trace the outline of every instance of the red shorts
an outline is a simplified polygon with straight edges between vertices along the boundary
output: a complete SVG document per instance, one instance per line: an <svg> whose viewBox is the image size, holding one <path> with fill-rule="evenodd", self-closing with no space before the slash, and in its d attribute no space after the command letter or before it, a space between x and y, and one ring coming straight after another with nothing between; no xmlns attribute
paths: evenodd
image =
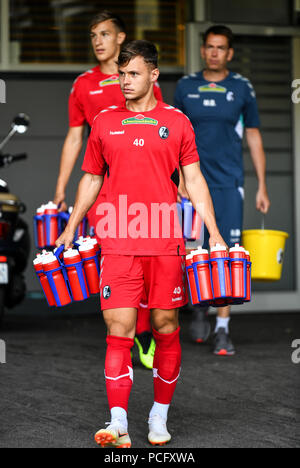
<svg viewBox="0 0 300 468"><path fill-rule="evenodd" d="M118 308L139 308L140 303L145 291L148 299L148 308L172 309L184 306L188 303L185 263L185 256L133 256L111 255L103 255L101 259L100 280L100 297L102 310Z"/></svg>

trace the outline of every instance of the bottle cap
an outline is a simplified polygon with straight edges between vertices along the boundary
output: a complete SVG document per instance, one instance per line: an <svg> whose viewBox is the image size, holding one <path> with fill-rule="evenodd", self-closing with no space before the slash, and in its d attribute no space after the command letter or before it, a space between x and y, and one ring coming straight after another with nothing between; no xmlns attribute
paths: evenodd
<svg viewBox="0 0 300 468"><path fill-rule="evenodd" d="M227 250L225 246L223 246L220 244L216 244L215 246L210 249L212 253L213 252L221 251L225 251Z"/></svg>
<svg viewBox="0 0 300 468"><path fill-rule="evenodd" d="M196 251L191 252L195 255L204 254L208 254L208 250L204 249L203 248L199 246Z"/></svg>
<svg viewBox="0 0 300 468"><path fill-rule="evenodd" d="M37 257L33 260L33 264L35 265L40 264L42 264L43 260L42 256L41 254L37 254Z"/></svg>
<svg viewBox="0 0 300 468"><path fill-rule="evenodd" d="M192 254L193 253L189 254L186 256L186 260L192 260L193 256Z"/></svg>
<svg viewBox="0 0 300 468"><path fill-rule="evenodd" d="M51 252L47 252L47 253L43 255L43 262L42 260L43 265L46 264L47 264L57 261L57 257Z"/></svg>
<svg viewBox="0 0 300 468"><path fill-rule="evenodd" d="M36 213L40 215L44 213L44 209L45 205L41 205L38 209L37 207Z"/></svg>
<svg viewBox="0 0 300 468"><path fill-rule="evenodd" d="M66 258L71 258L75 257L79 255L77 250L71 248L69 249L68 250L64 252L63 257Z"/></svg>
<svg viewBox="0 0 300 468"><path fill-rule="evenodd" d="M90 242L85 242L79 246L79 250L80 252L85 251L94 250L94 244Z"/></svg>
<svg viewBox="0 0 300 468"><path fill-rule="evenodd" d="M230 248L229 252L241 252L245 253L245 249L237 243L236 243L234 247Z"/></svg>
<svg viewBox="0 0 300 468"><path fill-rule="evenodd" d="M44 209L47 210L51 210L49 209L53 210L57 209L57 205L51 201L49 201L45 206L44 204Z"/></svg>

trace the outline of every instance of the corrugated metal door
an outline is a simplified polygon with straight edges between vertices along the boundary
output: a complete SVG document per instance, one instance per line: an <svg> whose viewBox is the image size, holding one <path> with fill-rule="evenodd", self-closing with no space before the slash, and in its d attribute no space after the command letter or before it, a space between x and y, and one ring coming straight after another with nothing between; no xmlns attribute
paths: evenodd
<svg viewBox="0 0 300 468"><path fill-rule="evenodd" d="M269 213L266 218L266 228L287 231L290 235L287 245L282 279L279 283L267 284L255 284L255 290L295 290L294 240L293 152L292 139L292 104L291 100L292 62L291 37L270 37L246 36L236 36L235 43L235 57L229 69L239 73L250 79L256 91L262 127L261 127L267 159L267 182L272 205ZM255 198L257 183L249 152L245 143L245 165L246 177L245 186L246 190L244 224L244 229L261 228L261 215L255 210Z"/></svg>

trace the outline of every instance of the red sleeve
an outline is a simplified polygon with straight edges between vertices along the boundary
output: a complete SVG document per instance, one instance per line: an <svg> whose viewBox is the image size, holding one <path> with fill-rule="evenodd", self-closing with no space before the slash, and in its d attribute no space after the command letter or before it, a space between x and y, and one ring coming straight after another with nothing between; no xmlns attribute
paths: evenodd
<svg viewBox="0 0 300 468"><path fill-rule="evenodd" d="M102 153L102 147L98 124L98 120L95 120L89 137L87 146L82 167L82 170L89 173L97 175L105 175L107 167L107 165Z"/></svg>
<svg viewBox="0 0 300 468"><path fill-rule="evenodd" d="M158 83L159 82L155 82L153 90L154 90L154 94L155 98L159 101L163 101L163 98L160 86Z"/></svg>
<svg viewBox="0 0 300 468"><path fill-rule="evenodd" d="M69 98L69 126L71 127L75 127L84 125L86 121L86 118L85 118L83 105L80 98L80 86L79 82L75 79Z"/></svg>
<svg viewBox="0 0 300 468"><path fill-rule="evenodd" d="M189 165L199 161L199 157L196 145L195 138L195 134L191 123L186 116L182 115L183 120L182 135L181 145L180 158L180 165L183 166Z"/></svg>

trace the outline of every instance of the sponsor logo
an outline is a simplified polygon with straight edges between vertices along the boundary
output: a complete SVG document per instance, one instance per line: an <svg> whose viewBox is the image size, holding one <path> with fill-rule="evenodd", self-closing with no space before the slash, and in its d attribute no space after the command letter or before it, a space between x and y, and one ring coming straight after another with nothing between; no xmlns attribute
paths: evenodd
<svg viewBox="0 0 300 468"><path fill-rule="evenodd" d="M111 295L111 291L110 286L104 286L103 291L103 297L104 299L108 299Z"/></svg>
<svg viewBox="0 0 300 468"><path fill-rule="evenodd" d="M169 135L169 131L167 127L163 126L159 128L159 134L160 138L165 139L167 139Z"/></svg>
<svg viewBox="0 0 300 468"><path fill-rule="evenodd" d="M182 300L182 296L181 296L177 298L172 298L172 302L173 302L181 301Z"/></svg>
<svg viewBox="0 0 300 468"><path fill-rule="evenodd" d="M215 83L210 83L210 84L202 86L198 88L198 91L203 93L204 92L209 92L222 93L226 93L227 91L228 90L224 87L220 86Z"/></svg>
<svg viewBox="0 0 300 468"><path fill-rule="evenodd" d="M122 125L139 124L154 125L154 126L158 125L158 121L152 118L145 117L144 115L140 114L137 115L137 116L125 119L122 121Z"/></svg>
<svg viewBox="0 0 300 468"><path fill-rule="evenodd" d="M123 131L110 131L110 135L121 135L125 134L125 133L124 129Z"/></svg>
<svg viewBox="0 0 300 468"><path fill-rule="evenodd" d="M111 76L111 77L99 82L99 86L102 87L112 85L119 85L119 79L118 75L114 75L116 76Z"/></svg>
<svg viewBox="0 0 300 468"><path fill-rule="evenodd" d="M203 104L203 106L208 107L216 107L216 103L214 99L204 99Z"/></svg>

